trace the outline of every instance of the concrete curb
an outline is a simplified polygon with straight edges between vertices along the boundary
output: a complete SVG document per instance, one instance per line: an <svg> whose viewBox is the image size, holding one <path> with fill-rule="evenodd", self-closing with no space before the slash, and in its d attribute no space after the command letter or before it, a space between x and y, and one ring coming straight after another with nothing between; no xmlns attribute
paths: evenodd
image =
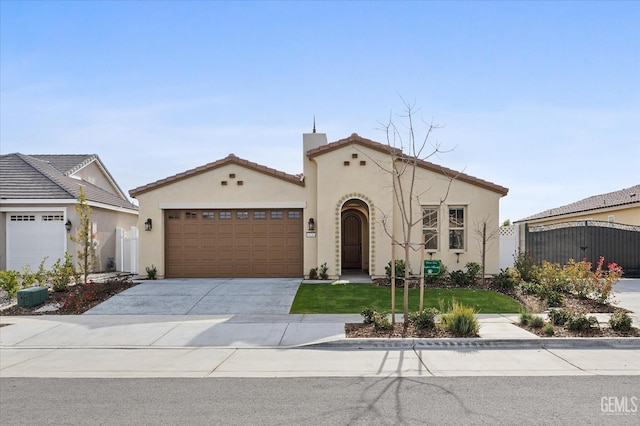
<svg viewBox="0 0 640 426"><path fill-rule="evenodd" d="M547 338L525 339L495 339L473 338L404 339L400 338L384 339L344 339L298 346L301 348L320 349L443 349L447 350L456 349L640 349L640 338L635 337L621 338L587 338Z"/></svg>

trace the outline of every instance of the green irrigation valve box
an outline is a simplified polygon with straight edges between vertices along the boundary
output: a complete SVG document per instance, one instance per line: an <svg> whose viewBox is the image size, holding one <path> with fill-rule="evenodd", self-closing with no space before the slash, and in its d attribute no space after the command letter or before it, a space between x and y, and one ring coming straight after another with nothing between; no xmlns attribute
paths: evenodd
<svg viewBox="0 0 640 426"><path fill-rule="evenodd" d="M427 275L439 275L441 270L441 264L439 260L425 260L424 263L424 274Z"/></svg>
<svg viewBox="0 0 640 426"><path fill-rule="evenodd" d="M19 290L17 294L17 302L18 306L25 307L33 307L42 304L47 299L49 294L47 287L32 287L25 289Z"/></svg>

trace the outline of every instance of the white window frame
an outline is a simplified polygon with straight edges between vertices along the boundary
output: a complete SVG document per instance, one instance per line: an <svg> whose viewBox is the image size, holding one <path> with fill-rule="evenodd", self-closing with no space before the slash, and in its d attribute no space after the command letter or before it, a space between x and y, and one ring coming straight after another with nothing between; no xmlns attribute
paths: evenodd
<svg viewBox="0 0 640 426"><path fill-rule="evenodd" d="M466 240L467 232L466 226L467 218L467 210L466 206L458 205L452 205L448 206L449 250L458 253L466 252L467 248ZM460 230L462 234L461 243L461 247L459 246L454 247L453 243L457 239L453 236L457 233L460 233ZM462 211L462 223L457 223L457 215L452 219L452 211Z"/></svg>
<svg viewBox="0 0 640 426"><path fill-rule="evenodd" d="M430 253L437 252L439 251L439 241L438 222L440 214L440 206L422 206L423 219L422 222L422 232L424 237L425 245L425 250ZM425 223L429 215L435 213L435 223ZM429 237L433 235L436 237L430 240L429 241ZM429 231L433 234L428 234ZM435 244L435 247L432 245Z"/></svg>

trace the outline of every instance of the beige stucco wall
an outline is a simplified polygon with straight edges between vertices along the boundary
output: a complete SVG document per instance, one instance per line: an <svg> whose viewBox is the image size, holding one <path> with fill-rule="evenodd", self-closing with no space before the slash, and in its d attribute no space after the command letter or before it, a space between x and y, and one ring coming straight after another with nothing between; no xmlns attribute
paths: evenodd
<svg viewBox="0 0 640 426"><path fill-rule="evenodd" d="M368 232L364 233L363 265L374 276L385 276L385 265L391 260L391 220L399 239L402 227L398 212L393 212L393 190L387 154L360 144L351 144L310 157L303 155L304 187L234 163L224 165L155 188L138 194L140 210L138 225L140 231L140 271L144 271L146 266L156 265L160 277L164 277L164 209L193 208L249 208L282 207L303 208L304 226L304 258L303 270L306 276L310 269L327 263L329 276L336 278L341 272L341 217L343 205L351 200L360 200L366 207L368 218ZM497 232L500 194L460 180L454 180L447 197L448 182L441 174L419 167L415 194L421 194L420 200L414 200L415 218L421 217L421 205L439 205L441 199L446 198L439 218L442 225L438 251L431 258L442 260L450 271L462 269L467 262L481 262L480 246L473 231L485 217L488 221L489 229ZM448 248L448 205L465 207L466 248L458 255ZM499 269L498 238L490 242L487 253L487 273L497 273ZM304 138L303 153L326 142L326 136L321 134L306 134ZM416 273L420 269L420 250L411 255L411 266ZM418 244L421 240L422 226L420 222L415 227L412 239ZM305 227L311 217L317 226L315 234L308 234ZM152 231L144 232L144 223L149 217L153 223ZM404 256L398 247L396 258ZM236 185L239 180L244 181L242 186ZM226 186L221 186L221 181L228 181Z"/></svg>
<svg viewBox="0 0 640 426"><path fill-rule="evenodd" d="M397 206L393 214L394 198L388 156L381 152L359 145L350 145L315 157L318 173L316 188L318 209L317 213L317 264L328 263L330 275L336 276L340 273L341 257L340 212L344 203L351 199L363 200L369 207L370 227L369 250L370 256L369 264L371 276L381 276L385 275L385 266L391 259L391 241L390 234L394 232L397 240L402 240L402 220ZM463 269L467 262L481 262L481 244L474 231L486 217L490 231L497 232L500 194L459 180L454 180L447 196L448 181L443 175L418 167L414 194L420 194L420 199L413 200L414 218L417 222L421 216L421 206L439 206L441 199L446 199L439 216L441 227L438 251L432 254L433 259L441 260L449 270ZM465 208L465 248L458 256L455 251L449 250L448 231L448 206L461 206ZM419 222L413 229L411 241L416 243L416 250L411 252L410 263L413 272L419 273L421 253L418 247L421 240L422 226ZM497 237L490 241L487 250L487 273L497 273L499 269L499 256ZM396 250L396 259L405 257L399 246ZM365 161L366 165L360 165L360 161ZM404 176L409 179L410 171ZM406 181L405 189L409 187Z"/></svg>
<svg viewBox="0 0 640 426"><path fill-rule="evenodd" d="M147 266L156 265L158 277L165 277L164 228L163 210L174 208L256 208L281 207L302 208L306 207L305 187L248 168L238 164L227 164L190 177L186 179L176 181L151 191L140 194L136 197L139 201L140 257L140 271L144 271ZM145 232L144 223L148 218L152 219L153 227L151 231ZM221 181L226 181L227 185L222 186ZM230 178L233 173L236 178ZM237 184L242 181L242 185Z"/></svg>
<svg viewBox="0 0 640 426"><path fill-rule="evenodd" d="M116 228L121 228L128 229L132 226L136 226L138 221L138 215L125 212L120 212L99 207L93 206L90 221L96 225L97 233L94 238L97 240L96 251L96 263L97 271L106 271L109 258L115 258L116 250ZM72 229L67 235L67 251L74 256L74 265L77 265L77 252L81 247L71 240L71 236L76 236L80 222L80 217L73 205L68 208L67 213L67 217L72 223Z"/></svg>

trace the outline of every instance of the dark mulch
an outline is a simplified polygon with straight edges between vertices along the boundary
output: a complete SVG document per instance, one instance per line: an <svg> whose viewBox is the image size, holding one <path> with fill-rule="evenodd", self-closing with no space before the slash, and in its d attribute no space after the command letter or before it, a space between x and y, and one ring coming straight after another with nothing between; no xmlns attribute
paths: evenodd
<svg viewBox="0 0 640 426"><path fill-rule="evenodd" d="M353 323L347 323L345 326L345 334L347 338L442 338L465 337L478 337L477 335L471 336L460 336L447 330L437 327L433 329L419 329L410 324L406 326L402 323L395 323L393 330L388 330L376 329L373 324Z"/></svg>
<svg viewBox="0 0 640 426"><path fill-rule="evenodd" d="M628 332L619 331L606 327L592 328L588 330L580 331L569 330L562 326L554 326L554 335L549 336L544 333L542 328L536 328L519 324L518 325L522 328L541 337L640 337L640 329L634 327Z"/></svg>
<svg viewBox="0 0 640 426"><path fill-rule="evenodd" d="M134 286L138 284L130 280L128 276L121 278L116 278L112 279L107 282L90 282L86 284L70 286L67 291L57 292L50 292L47 300L41 305L33 307L20 307L16 305L5 309L0 310L0 316L43 315L74 315L81 314L113 296L114 295ZM50 304L57 304L61 307L57 311L35 312L40 308Z"/></svg>

